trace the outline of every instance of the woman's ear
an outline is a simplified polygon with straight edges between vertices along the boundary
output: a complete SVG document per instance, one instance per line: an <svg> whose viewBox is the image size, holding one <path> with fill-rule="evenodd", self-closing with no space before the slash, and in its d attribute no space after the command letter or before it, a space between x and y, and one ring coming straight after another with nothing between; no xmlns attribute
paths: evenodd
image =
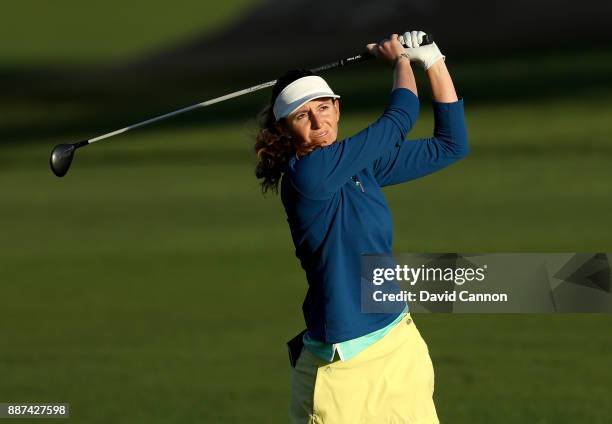
<svg viewBox="0 0 612 424"><path fill-rule="evenodd" d="M340 115L340 103L339 99L335 98L333 102L334 102L334 106L336 110L337 118L337 122L339 121Z"/></svg>

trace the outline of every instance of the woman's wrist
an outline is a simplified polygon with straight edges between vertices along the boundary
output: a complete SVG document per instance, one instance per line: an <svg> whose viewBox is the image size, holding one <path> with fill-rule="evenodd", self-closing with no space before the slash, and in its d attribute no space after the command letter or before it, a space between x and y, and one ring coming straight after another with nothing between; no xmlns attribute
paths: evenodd
<svg viewBox="0 0 612 424"><path fill-rule="evenodd" d="M395 61L394 72L394 78L393 91L397 88L406 88L413 92L418 97L418 93L416 83L411 65L410 59L408 55L403 53L397 57Z"/></svg>
<svg viewBox="0 0 612 424"><path fill-rule="evenodd" d="M402 52L395 60L394 65L396 65L401 62L407 62L409 66L410 64L410 59L409 55L405 52Z"/></svg>
<svg viewBox="0 0 612 424"><path fill-rule="evenodd" d="M437 60L433 65L428 68L425 72L428 76L436 77L440 75L441 74L445 73L446 69L445 62L444 60Z"/></svg>

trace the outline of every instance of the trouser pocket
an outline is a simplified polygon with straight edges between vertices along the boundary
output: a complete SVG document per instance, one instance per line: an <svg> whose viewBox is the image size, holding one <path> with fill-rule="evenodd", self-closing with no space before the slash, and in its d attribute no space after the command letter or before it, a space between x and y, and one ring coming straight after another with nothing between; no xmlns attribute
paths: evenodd
<svg viewBox="0 0 612 424"><path fill-rule="evenodd" d="M304 330L290 340L286 343L288 351L289 361L292 368L295 368L298 359L302 351L303 345L304 347L303 340L303 336L308 329L304 329Z"/></svg>

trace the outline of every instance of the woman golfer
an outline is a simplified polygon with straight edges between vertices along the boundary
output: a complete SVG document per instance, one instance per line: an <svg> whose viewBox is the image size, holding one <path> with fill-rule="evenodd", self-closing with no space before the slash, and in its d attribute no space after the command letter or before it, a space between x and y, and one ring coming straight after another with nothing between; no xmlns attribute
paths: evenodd
<svg viewBox="0 0 612 424"><path fill-rule="evenodd" d="M361 423L438 423L433 399L434 373L427 346L411 318L406 303L395 313L366 313L361 310L361 254L368 253L392 255L392 230L391 215L380 188L411 180L436 171L464 157L468 152L462 100L458 99L441 52L435 44L421 45L424 33L413 31L403 35L408 48L403 47L395 33L378 44L367 44L368 51L394 67L393 88L384 112L377 120L355 135L339 141L337 135L340 112L339 98L322 78L303 70L291 71L280 78L274 88L270 105L264 112L261 128L256 141L257 164L256 173L264 190L280 191L296 252L307 277L309 287L302 306L307 329L289 342L292 367L290 417L294 423L356 424ZM424 67L431 86L435 123L433 138L404 141L418 115L419 102L411 61Z"/></svg>

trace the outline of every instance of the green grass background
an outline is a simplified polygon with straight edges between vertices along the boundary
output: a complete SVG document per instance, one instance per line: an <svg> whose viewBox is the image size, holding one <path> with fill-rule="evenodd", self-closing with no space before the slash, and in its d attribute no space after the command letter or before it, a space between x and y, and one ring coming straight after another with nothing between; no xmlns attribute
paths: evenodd
<svg viewBox="0 0 612 424"><path fill-rule="evenodd" d="M284 342L303 327L300 307L306 284L296 261L281 205L274 196L261 197L252 172L252 158L247 148L250 123L240 125L136 134L80 151L69 176L59 181L46 167L49 145L9 148L9 161L1 176L5 187L2 211L2 334L0 398L13 401L36 400L71 402L74 422L284 422L289 391L289 375ZM466 160L430 177L386 190L395 220L395 251L593 251L609 249L610 178L609 156L594 151L576 156L574 142L560 120L549 122L556 131L554 144L529 138L529 126L539 125L528 111L499 106L467 108L473 152ZM420 315L415 319L429 345L437 374L436 399L441 419L447 422L607 422L611 412L607 401L612 373L607 365L612 347L609 315L474 315ZM369 113L343 117L344 134L358 128L376 116ZM523 123L507 133L493 135L502 118ZM574 104L573 116L603 126L588 110ZM425 112L415 133L426 135L432 116ZM491 155L494 145L511 153Z"/></svg>
<svg viewBox="0 0 612 424"><path fill-rule="evenodd" d="M171 3L154 0L107 0L103 2L86 2L75 0L56 0L52 2L41 0L22 0L4 5L0 19L0 64L26 66L40 63L58 65L90 63L102 63L119 60L129 60L137 55L172 46L192 36L211 34L225 26L256 5L261 4L261 0L227 0L221 1L199 0L178 0Z"/></svg>
<svg viewBox="0 0 612 424"><path fill-rule="evenodd" d="M243 88L240 79L215 87L185 88L135 100L138 87L125 82L113 93L100 86L87 89L105 96L75 96L71 91L54 104L27 91L0 98L0 151L0 402L70 402L74 423L247 423L286 423L289 394L289 368L284 342L303 328L301 304L307 285L297 262L279 199L260 195L253 173L252 134L255 129L253 114L267 99L267 92L79 150L69 175L57 180L48 169L48 155L53 144L104 132L197 97ZM611 251L612 178L610 128L612 89L604 80L612 62L612 54L599 51L569 62L562 52L535 63L533 57L521 61L449 62L461 94L466 97L466 115L472 152L465 160L429 177L385 190L394 218L395 252L534 252ZM436 372L436 403L442 423L508 423L611 422L610 315L457 315L435 314L414 317L428 344ZM359 130L380 114L390 85L391 71L365 65L362 71L329 74L330 84L343 94L342 137ZM40 34L32 41L26 58L4 55L11 64L46 62L60 43L49 38L49 46L37 45ZM158 42L157 34L136 34L131 27L117 27L116 40L139 36L137 51ZM422 99L422 114L411 137L429 135L433 122L427 98ZM90 60L124 54L101 39ZM220 14L247 1L220 4ZM174 17L171 38L183 35ZM82 44L68 48L86 59ZM36 87L52 87L52 82L30 81ZM589 68L589 81L577 71Z"/></svg>

